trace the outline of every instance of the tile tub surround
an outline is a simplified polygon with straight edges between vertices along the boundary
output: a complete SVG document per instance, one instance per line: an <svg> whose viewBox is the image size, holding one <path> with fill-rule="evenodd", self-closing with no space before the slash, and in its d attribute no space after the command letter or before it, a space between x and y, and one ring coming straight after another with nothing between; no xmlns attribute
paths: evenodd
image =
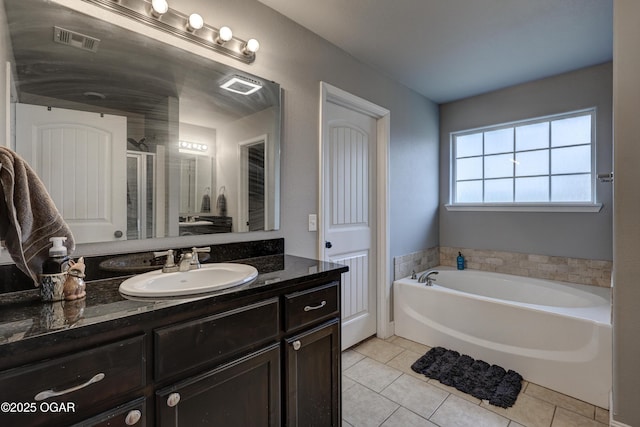
<svg viewBox="0 0 640 427"><path fill-rule="evenodd" d="M450 247L435 247L426 250L400 256L394 258L394 280L409 276L412 271L420 272L439 265L456 267L458 251L464 255L466 268L528 277L604 287L611 287L612 261L573 258L477 249Z"/></svg>
<svg viewBox="0 0 640 427"><path fill-rule="evenodd" d="M372 338L343 352L342 357L343 381L343 426L441 426L476 427L480 426L531 427L605 427L609 421L609 411L526 381L515 405L507 409L495 407L412 371L410 365L430 348L394 335L386 340Z"/></svg>
<svg viewBox="0 0 640 427"><path fill-rule="evenodd" d="M412 271L419 272L440 265L440 254L438 246L428 249L400 256L394 258L394 281L411 275Z"/></svg>

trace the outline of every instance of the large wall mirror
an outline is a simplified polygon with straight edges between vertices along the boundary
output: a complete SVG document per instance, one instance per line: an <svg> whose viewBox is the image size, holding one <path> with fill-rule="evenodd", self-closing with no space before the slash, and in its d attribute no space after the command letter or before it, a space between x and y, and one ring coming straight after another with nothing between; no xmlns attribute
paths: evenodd
<svg viewBox="0 0 640 427"><path fill-rule="evenodd" d="M7 55L12 63L12 148L28 161L42 179L59 209L72 228L77 243L84 243L279 229L279 170L281 107L281 91L278 84L233 68L46 0L3 0L11 50Z"/></svg>

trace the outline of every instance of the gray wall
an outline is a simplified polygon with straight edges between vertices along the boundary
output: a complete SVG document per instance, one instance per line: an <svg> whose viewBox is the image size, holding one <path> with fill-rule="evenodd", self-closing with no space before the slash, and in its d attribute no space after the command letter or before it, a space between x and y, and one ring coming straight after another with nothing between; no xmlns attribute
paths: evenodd
<svg viewBox="0 0 640 427"><path fill-rule="evenodd" d="M613 319L614 326L613 419L629 426L640 426L640 369L638 365L640 358L640 263L637 258L640 253L640 202L638 184L640 180L640 121L638 116L640 109L640 51L637 44L640 39L640 2L633 0L614 0L614 131L615 205L614 230L614 280Z"/></svg>
<svg viewBox="0 0 640 427"><path fill-rule="evenodd" d="M287 253L311 257L317 257L317 233L308 231L308 214L318 212L318 196L319 166L318 145L320 81L324 81L386 108L391 111L390 172L391 214L391 257L437 245L438 163L438 106L422 96L358 61L335 46L255 0L182 0L171 6L184 13L199 12L208 24L217 27L227 25L242 39L257 38L261 45L255 63L247 65L187 43L188 49L229 65L280 83L284 91L283 132L281 174L281 228L278 232L206 236L194 236L190 239L168 239L152 242L120 242L80 247L77 253L113 253L124 250L144 250L149 248L200 245L206 243L285 237ZM81 0L64 0L86 7Z"/></svg>
<svg viewBox="0 0 640 427"><path fill-rule="evenodd" d="M197 11L213 26L229 25L240 38L256 37L261 44L256 62L248 67L235 61L229 64L278 82L284 90L284 100L281 189L282 227L278 233L286 239L287 253L317 257L317 233L308 232L308 214L318 212L318 180L319 82L324 81L368 100L390 110L391 124L390 158L391 232L391 257L419 250L438 244L437 206L438 202L438 107L434 103L363 64L328 42L255 0L221 0L215 2L215 8L209 0L182 0L178 6L181 11Z"/></svg>
<svg viewBox="0 0 640 427"><path fill-rule="evenodd" d="M612 260L612 184L596 184L597 201L604 205L600 213L478 212L447 211L443 205L449 201L450 147L450 133L485 126L593 107L597 107L596 140L597 148L596 169L598 173L611 172L612 166L612 63L605 63L600 65L508 88L446 104L440 105L440 245L445 246L495 250L590 259Z"/></svg>

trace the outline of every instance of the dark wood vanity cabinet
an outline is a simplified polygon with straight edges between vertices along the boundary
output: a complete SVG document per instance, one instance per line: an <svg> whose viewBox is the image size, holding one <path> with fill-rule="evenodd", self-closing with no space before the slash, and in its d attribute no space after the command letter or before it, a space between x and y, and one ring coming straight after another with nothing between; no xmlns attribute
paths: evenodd
<svg viewBox="0 0 640 427"><path fill-rule="evenodd" d="M287 398L286 420L288 426L339 426L341 421L340 400L340 323L338 318L327 323L287 339L285 371Z"/></svg>
<svg viewBox="0 0 640 427"><path fill-rule="evenodd" d="M287 333L285 340L285 390L287 398L286 407L286 426L337 426L341 424L340 397L340 368L341 356L339 306L339 282L335 281L326 284L285 295L285 329Z"/></svg>
<svg viewBox="0 0 640 427"><path fill-rule="evenodd" d="M236 427L255 426L276 427L281 426L280 345L275 344L265 349L248 355L189 379L180 382L157 392L156 403L158 417L156 425L161 427L172 426L219 426Z"/></svg>
<svg viewBox="0 0 640 427"><path fill-rule="evenodd" d="M133 321L121 330L103 327L106 342L102 343L99 334L93 336L91 347L78 351L78 344L68 343L52 347L47 354L60 355L0 372L0 401L32 402L39 393L38 402L72 402L76 407L72 413L0 413L0 425L155 426L338 426L340 422L340 274L336 273L326 277L272 288L219 303L202 300L173 307L166 312L158 311Z"/></svg>

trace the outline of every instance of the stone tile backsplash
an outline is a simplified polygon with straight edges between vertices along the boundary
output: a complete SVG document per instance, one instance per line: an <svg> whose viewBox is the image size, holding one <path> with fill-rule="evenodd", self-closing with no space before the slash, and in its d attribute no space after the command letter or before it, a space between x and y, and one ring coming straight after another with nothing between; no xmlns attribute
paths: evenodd
<svg viewBox="0 0 640 427"><path fill-rule="evenodd" d="M466 268L544 279L604 287L611 287L612 261L583 259L566 257L528 254L500 251L447 247L440 247L440 265L456 267L457 252L462 252L465 258Z"/></svg>
<svg viewBox="0 0 640 427"><path fill-rule="evenodd" d="M394 258L394 280L409 276L411 275L412 271L419 272L440 265L440 256L438 247L434 247L426 250L412 253Z"/></svg>
<svg viewBox="0 0 640 427"><path fill-rule="evenodd" d="M604 287L611 287L612 261L529 254L501 251L448 247L434 247L426 250L408 254L394 258L394 280L409 276L412 271L419 272L439 265L456 267L456 260L459 251L464 255L466 268L544 279Z"/></svg>

